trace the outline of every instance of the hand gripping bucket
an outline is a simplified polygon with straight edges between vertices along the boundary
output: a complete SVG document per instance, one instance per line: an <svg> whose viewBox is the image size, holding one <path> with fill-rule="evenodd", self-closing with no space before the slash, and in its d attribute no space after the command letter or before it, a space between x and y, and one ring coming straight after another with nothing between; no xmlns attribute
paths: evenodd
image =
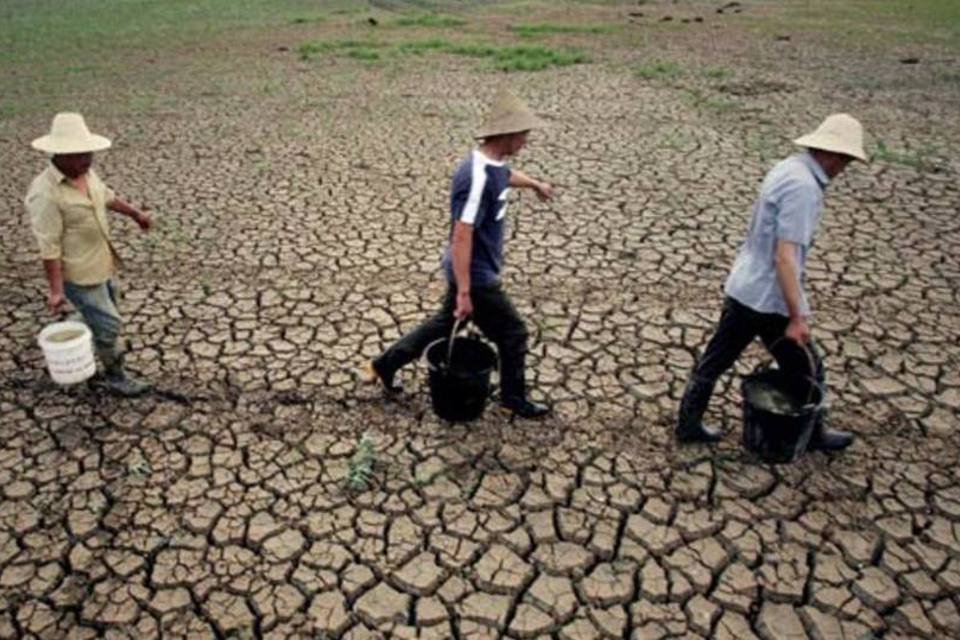
<svg viewBox="0 0 960 640"><path fill-rule="evenodd" d="M55 383L62 385L76 384L92 377L96 371L96 365L94 357L91 331L83 322L68 320L47 325L39 334L38 341L44 355L50 375Z"/></svg>
<svg viewBox="0 0 960 640"><path fill-rule="evenodd" d="M462 323L458 320L455 324L449 338L442 338L430 344L425 353L428 369L428 378L432 407L436 415L442 419L453 422L464 422L474 420L482 415L491 392L490 375L497 366L497 356L495 350L477 335L472 333L465 337L456 335Z"/></svg>
<svg viewBox="0 0 960 640"><path fill-rule="evenodd" d="M741 386L744 413L743 440L744 447L757 455L764 461L774 463L792 463L805 452L811 437L819 413L824 409L824 391L812 376L807 378L807 390L798 389L795 376L791 377L784 372L765 365L744 377ZM816 370L815 360L809 348L804 345L803 349L809 361L811 373ZM775 396L789 400L780 406L761 400Z"/></svg>

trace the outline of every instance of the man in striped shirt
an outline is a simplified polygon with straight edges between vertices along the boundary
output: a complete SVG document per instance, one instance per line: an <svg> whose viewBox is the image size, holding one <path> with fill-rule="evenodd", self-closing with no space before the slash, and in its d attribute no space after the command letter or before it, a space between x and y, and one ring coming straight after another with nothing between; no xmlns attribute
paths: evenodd
<svg viewBox="0 0 960 640"><path fill-rule="evenodd" d="M470 318L483 333L497 345L500 361L501 404L516 415L525 418L543 417L549 410L547 406L530 401L527 397L524 370L528 333L524 323L501 284L508 193L512 187L533 189L543 201L552 198L553 187L505 165L505 159L518 153L525 145L528 132L542 124L519 98L505 92L500 94L477 136L481 143L458 167L453 177L450 204L452 231L443 261L448 287L440 312L403 337L379 357L368 364L368 378L381 382L388 391L396 392L401 389L394 381L395 374L404 365L418 358L430 343L451 333L455 320Z"/></svg>

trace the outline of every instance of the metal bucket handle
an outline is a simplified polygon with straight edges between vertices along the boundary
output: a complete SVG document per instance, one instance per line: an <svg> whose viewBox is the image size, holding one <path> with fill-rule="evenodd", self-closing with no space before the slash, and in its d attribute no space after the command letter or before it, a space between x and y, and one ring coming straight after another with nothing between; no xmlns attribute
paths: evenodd
<svg viewBox="0 0 960 640"><path fill-rule="evenodd" d="M809 389L804 406L809 406L813 401L813 395L814 391L819 385L816 379L816 360L813 351L813 347L807 343L801 343L791 340L789 341L800 347L803 351L807 358L809 366L810 376L805 376L809 383ZM785 336L781 336L775 340L769 345L768 350L772 355L775 347L782 342L789 339ZM768 362L767 364L758 366L755 371L771 368Z"/></svg>
<svg viewBox="0 0 960 640"><path fill-rule="evenodd" d="M449 371L451 367L452 361L452 355L454 343L454 339L456 335L463 326L466 326L468 320L459 318L456 319L449 337L447 350L446 367Z"/></svg>

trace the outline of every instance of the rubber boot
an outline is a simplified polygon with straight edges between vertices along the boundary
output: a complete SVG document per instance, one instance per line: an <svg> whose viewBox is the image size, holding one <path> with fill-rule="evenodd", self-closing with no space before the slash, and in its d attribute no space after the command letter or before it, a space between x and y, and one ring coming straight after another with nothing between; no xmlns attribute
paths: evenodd
<svg viewBox="0 0 960 640"><path fill-rule="evenodd" d="M516 416L527 419L537 419L545 416L551 411L549 406L531 401L527 397L523 362L522 358L518 365L508 370L501 366L501 388L503 392L501 399L502 406Z"/></svg>
<svg viewBox="0 0 960 640"><path fill-rule="evenodd" d="M702 418L707 408L714 386L712 382L691 375L684 392L680 405L675 433L677 441L683 443L702 442L709 443L719 441L723 435L717 430L706 427L702 424Z"/></svg>
<svg viewBox="0 0 960 640"><path fill-rule="evenodd" d="M512 398L506 398L501 403L503 407L518 417L528 419L535 419L545 417L550 411L549 406L531 401L525 398L518 399Z"/></svg>
<svg viewBox="0 0 960 640"><path fill-rule="evenodd" d="M384 392L389 395L395 395L403 392L403 386L394 380L395 372L388 371L384 369L382 364L377 360L369 360L362 366L361 379L367 384L380 383Z"/></svg>
<svg viewBox="0 0 960 640"><path fill-rule="evenodd" d="M818 413L811 438L809 443L807 449L811 451L836 451L844 449L853 443L854 438L853 434L845 431L830 429L826 427L826 422L827 410L824 406Z"/></svg>
<svg viewBox="0 0 960 640"><path fill-rule="evenodd" d="M102 379L102 386L111 392L124 397L133 397L141 395L151 388L150 384L129 375L124 368L124 354L114 349L97 350L104 367L104 375Z"/></svg>

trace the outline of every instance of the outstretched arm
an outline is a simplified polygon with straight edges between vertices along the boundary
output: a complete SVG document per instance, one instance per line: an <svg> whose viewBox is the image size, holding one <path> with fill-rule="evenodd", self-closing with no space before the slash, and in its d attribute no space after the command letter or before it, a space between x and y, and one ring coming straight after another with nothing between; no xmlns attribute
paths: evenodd
<svg viewBox="0 0 960 640"><path fill-rule="evenodd" d="M152 220L149 215L137 209L118 197L114 197L113 199L106 203L107 208L111 210L129 217L136 222L143 231L149 230L152 224Z"/></svg>
<svg viewBox="0 0 960 640"><path fill-rule="evenodd" d="M510 187L525 188L529 188L535 190L539 198L544 201L552 199L553 193L553 187L548 183L536 180L519 170L512 169L510 174L509 183Z"/></svg>

